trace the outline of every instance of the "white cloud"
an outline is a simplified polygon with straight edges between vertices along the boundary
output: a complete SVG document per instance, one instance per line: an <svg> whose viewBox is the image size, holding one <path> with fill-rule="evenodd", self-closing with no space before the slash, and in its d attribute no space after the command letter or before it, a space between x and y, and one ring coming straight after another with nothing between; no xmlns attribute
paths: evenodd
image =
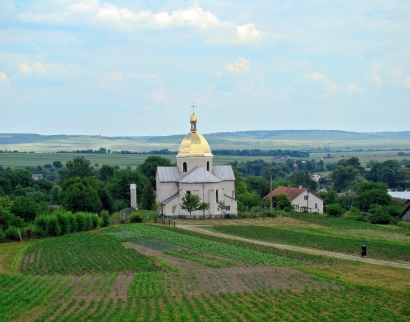
<svg viewBox="0 0 410 322"><path fill-rule="evenodd" d="M347 89L349 93L363 93L363 90L357 86L353 84L349 84L351 85L348 85Z"/></svg>
<svg viewBox="0 0 410 322"><path fill-rule="evenodd" d="M112 72L114 73L110 73L107 75L107 79L110 81L121 81L123 77L122 73L118 72Z"/></svg>
<svg viewBox="0 0 410 322"><path fill-rule="evenodd" d="M66 71L66 67L59 63L52 63L46 64L37 61L30 65L31 64L24 63L20 63L18 66L19 70L24 74L30 74L43 75L49 73L55 74L56 73L61 73Z"/></svg>
<svg viewBox="0 0 410 322"><path fill-rule="evenodd" d="M403 83L406 87L410 88L410 75L407 76L407 77L403 79Z"/></svg>
<svg viewBox="0 0 410 322"><path fill-rule="evenodd" d="M258 31L253 23L249 23L241 26L237 26L236 29L237 33L237 37L242 41L245 41L257 39L261 37L261 33Z"/></svg>
<svg viewBox="0 0 410 322"><path fill-rule="evenodd" d="M7 80L8 79L5 73L1 72L0 73L0 83L1 83Z"/></svg>
<svg viewBox="0 0 410 322"><path fill-rule="evenodd" d="M243 74L251 71L249 66L250 62L246 59L242 57L241 57L236 60L235 61L234 63L226 65L225 68L230 72L235 72L239 74Z"/></svg>
<svg viewBox="0 0 410 322"><path fill-rule="evenodd" d="M373 82L378 85L381 86L382 84L382 80L380 76L376 75L375 74L372 78Z"/></svg>
<svg viewBox="0 0 410 322"><path fill-rule="evenodd" d="M325 75L321 73L317 72L307 76L308 79L319 80L323 81L327 86L327 91L330 92L337 92L338 90L338 85L329 80L329 78Z"/></svg>

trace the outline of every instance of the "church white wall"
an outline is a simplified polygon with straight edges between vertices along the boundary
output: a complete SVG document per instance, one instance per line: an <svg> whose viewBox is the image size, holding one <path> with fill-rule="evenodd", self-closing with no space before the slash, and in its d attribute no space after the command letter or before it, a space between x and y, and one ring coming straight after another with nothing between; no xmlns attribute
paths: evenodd
<svg viewBox="0 0 410 322"><path fill-rule="evenodd" d="M187 164L187 172L191 172L190 171L197 166L201 167L207 170L207 163L208 161L210 166L209 171L212 171L213 163L213 157L177 157L177 166L180 172L183 172L183 163L186 162Z"/></svg>

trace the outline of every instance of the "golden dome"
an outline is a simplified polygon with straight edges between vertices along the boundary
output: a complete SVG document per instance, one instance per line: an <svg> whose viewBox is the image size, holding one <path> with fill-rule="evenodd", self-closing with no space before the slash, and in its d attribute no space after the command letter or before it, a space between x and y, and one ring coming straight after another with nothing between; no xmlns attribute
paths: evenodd
<svg viewBox="0 0 410 322"><path fill-rule="evenodd" d="M197 123L197 118L195 114L193 113L190 118L190 123Z"/></svg>
<svg viewBox="0 0 410 322"><path fill-rule="evenodd" d="M195 131L190 131L186 136L181 143L178 153L177 157L197 157L212 156L211 150L209 145L205 138L199 133ZM191 118L192 121L192 115ZM196 116L195 119L196 121Z"/></svg>

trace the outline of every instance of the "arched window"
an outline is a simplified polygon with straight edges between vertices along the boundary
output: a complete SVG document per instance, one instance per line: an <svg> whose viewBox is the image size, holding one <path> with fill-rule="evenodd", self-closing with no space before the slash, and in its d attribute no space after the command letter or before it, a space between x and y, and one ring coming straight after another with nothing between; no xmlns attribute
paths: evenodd
<svg viewBox="0 0 410 322"><path fill-rule="evenodd" d="M185 161L183 164L183 172L187 172L187 164Z"/></svg>
<svg viewBox="0 0 410 322"><path fill-rule="evenodd" d="M186 194L191 195L191 191L188 190L186 193Z"/></svg>
<svg viewBox="0 0 410 322"><path fill-rule="evenodd" d="M216 190L216 202L219 202L219 193L218 192L220 191Z"/></svg>
<svg viewBox="0 0 410 322"><path fill-rule="evenodd" d="M208 160L207 165L207 171L210 171L210 165Z"/></svg>

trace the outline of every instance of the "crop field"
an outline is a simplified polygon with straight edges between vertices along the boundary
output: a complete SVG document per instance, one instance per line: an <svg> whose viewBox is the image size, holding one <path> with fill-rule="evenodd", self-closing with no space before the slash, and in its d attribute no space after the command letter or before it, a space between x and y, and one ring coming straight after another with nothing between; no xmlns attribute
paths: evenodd
<svg viewBox="0 0 410 322"><path fill-rule="evenodd" d="M208 236L163 225L126 224L90 232L78 233L22 243L20 247L11 247L9 243L0 245L0 255L14 251L14 258L0 263L4 274L0 276L0 321L219 321L409 321L410 311L408 305L410 272L402 269L389 270L379 266L374 273L375 277L385 274L389 287L373 287L365 278L373 266L259 246L254 244ZM346 282L351 270L362 280L356 282ZM332 275L332 271L337 271L338 277Z"/></svg>

